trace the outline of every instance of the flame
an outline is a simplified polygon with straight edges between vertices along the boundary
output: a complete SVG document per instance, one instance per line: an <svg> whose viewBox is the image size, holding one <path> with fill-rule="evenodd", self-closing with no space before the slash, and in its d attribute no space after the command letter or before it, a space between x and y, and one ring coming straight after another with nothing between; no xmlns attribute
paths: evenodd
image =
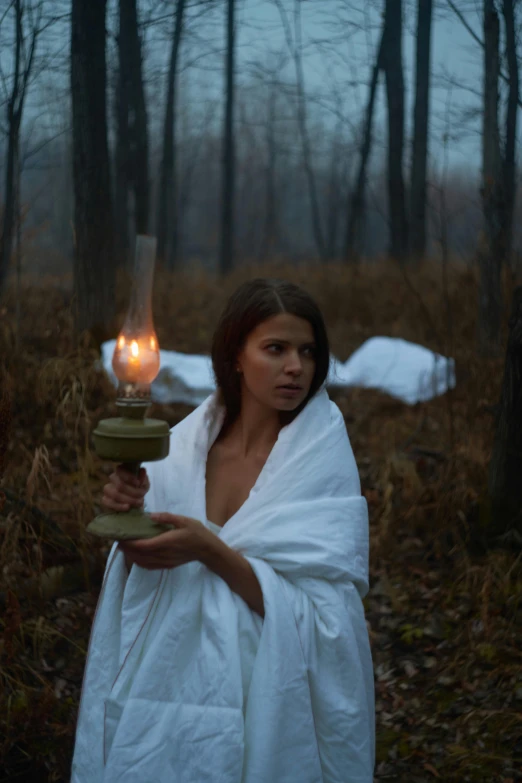
<svg viewBox="0 0 522 783"><path fill-rule="evenodd" d="M117 339L112 361L112 365L116 376L120 382L131 383L151 383L157 375L160 365L160 354L157 337L150 333L141 335L135 333L131 335L120 334Z"/></svg>

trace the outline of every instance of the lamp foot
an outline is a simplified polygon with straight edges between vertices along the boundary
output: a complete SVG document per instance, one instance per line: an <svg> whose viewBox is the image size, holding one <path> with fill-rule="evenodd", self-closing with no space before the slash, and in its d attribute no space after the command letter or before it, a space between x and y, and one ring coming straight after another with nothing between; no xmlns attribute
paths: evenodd
<svg viewBox="0 0 522 783"><path fill-rule="evenodd" d="M87 532L101 538L120 540L131 540L152 538L169 530L170 526L159 525L152 520L148 514L141 509L132 509L126 512L103 513L97 516L86 528Z"/></svg>

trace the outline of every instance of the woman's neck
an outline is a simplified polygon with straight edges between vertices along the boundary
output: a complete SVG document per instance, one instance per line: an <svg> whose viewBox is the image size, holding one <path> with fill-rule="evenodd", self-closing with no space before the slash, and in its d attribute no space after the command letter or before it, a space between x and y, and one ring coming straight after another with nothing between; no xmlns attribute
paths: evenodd
<svg viewBox="0 0 522 783"><path fill-rule="evenodd" d="M228 440L239 450L242 457L246 458L253 454L263 453L270 450L276 441L282 425L278 411L261 405L254 399L249 398L243 400L241 410L237 418L231 425L228 434Z"/></svg>

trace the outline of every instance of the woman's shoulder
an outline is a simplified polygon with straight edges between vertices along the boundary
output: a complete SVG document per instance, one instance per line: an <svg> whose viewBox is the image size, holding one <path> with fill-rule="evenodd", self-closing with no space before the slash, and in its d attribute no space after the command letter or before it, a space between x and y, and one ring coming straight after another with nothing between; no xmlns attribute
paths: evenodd
<svg viewBox="0 0 522 783"><path fill-rule="evenodd" d="M206 422L213 413L216 406L216 401L215 394L211 394L205 400L182 419L170 428L171 438L183 437L190 433L194 432L194 429Z"/></svg>
<svg viewBox="0 0 522 783"><path fill-rule="evenodd" d="M324 426L344 426L344 417L338 405L330 398L326 388L323 387L309 402L303 412L307 412L303 418L308 420L307 424L312 420L317 430L321 430Z"/></svg>
<svg viewBox="0 0 522 783"><path fill-rule="evenodd" d="M329 396L324 389L313 401L314 407L309 411L308 427L303 427L303 431L309 440L314 456L318 456L323 465L328 463L330 474L338 472L344 481L349 480L350 494L360 494L360 482L358 470L344 416L340 408ZM312 437L314 432L316 437Z"/></svg>

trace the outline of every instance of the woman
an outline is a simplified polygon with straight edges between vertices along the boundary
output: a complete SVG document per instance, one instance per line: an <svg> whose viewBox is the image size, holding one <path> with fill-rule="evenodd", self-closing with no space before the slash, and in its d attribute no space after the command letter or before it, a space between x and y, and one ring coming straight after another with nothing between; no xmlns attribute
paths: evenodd
<svg viewBox="0 0 522 783"><path fill-rule="evenodd" d="M279 280L258 279L243 284L230 299L215 332L211 356L218 390L171 431L170 455L164 461L150 464L136 480L118 468L104 489L104 506L113 512L143 503L156 521L169 527L155 539L121 543L111 550L91 636L78 722L72 777L74 783L101 781L136 783L372 783L374 754L374 699L372 665L362 600L368 589L368 513L342 415L323 388L329 365L328 338L321 313L309 295L295 285Z"/></svg>

